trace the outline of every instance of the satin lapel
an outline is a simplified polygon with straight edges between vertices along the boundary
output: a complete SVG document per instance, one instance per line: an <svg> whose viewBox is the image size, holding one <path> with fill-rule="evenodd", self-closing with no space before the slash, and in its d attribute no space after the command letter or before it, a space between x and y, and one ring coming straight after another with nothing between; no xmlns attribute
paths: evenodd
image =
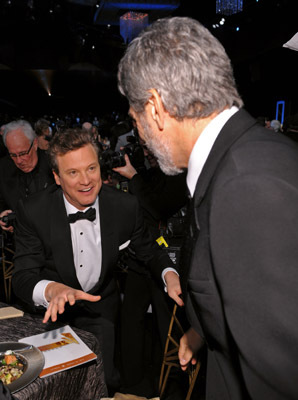
<svg viewBox="0 0 298 400"><path fill-rule="evenodd" d="M105 190L104 185L99 194L99 203L100 225L101 234L102 252L102 264L101 271L100 282L104 279L105 273L110 262L111 258L118 257L118 253L117 242L113 237L114 232L117 231L117 224L120 221L114 221L114 215L111 214L111 201L114 201ZM122 211L125 212L125 210Z"/></svg>
<svg viewBox="0 0 298 400"><path fill-rule="evenodd" d="M229 119L222 129L215 142L204 166L201 174L198 180L194 196L194 205L196 209L200 204L205 195L208 188L216 171L227 152L236 141L247 132L247 130L257 123L245 110L241 109Z"/></svg>
<svg viewBox="0 0 298 400"><path fill-rule="evenodd" d="M75 268L73 258L73 254L70 229L64 204L62 190L58 190L53 193L53 198L51 204L51 238L53 257L57 271L64 283L69 286L77 289L81 289L81 287L76 276Z"/></svg>

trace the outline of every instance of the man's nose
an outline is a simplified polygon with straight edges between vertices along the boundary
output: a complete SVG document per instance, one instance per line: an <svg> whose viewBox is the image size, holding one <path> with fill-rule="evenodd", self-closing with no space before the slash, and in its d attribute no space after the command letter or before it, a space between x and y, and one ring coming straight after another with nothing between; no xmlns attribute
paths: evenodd
<svg viewBox="0 0 298 400"><path fill-rule="evenodd" d="M90 182L90 178L88 174L89 173L82 173L81 176L81 183L85 185L89 184Z"/></svg>
<svg viewBox="0 0 298 400"><path fill-rule="evenodd" d="M22 156L16 155L16 157L14 159L17 164L18 164L22 163L23 157Z"/></svg>

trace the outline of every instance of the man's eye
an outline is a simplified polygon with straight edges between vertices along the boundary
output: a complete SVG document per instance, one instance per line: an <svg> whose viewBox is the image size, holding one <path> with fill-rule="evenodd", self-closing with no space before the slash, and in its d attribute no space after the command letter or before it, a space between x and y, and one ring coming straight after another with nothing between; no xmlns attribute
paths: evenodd
<svg viewBox="0 0 298 400"><path fill-rule="evenodd" d="M72 176L76 175L76 171L71 171L68 173Z"/></svg>

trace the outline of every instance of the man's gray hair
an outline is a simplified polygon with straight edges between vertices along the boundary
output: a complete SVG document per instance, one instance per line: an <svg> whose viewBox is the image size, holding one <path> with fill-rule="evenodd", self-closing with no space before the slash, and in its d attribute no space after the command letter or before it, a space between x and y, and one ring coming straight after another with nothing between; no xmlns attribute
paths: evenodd
<svg viewBox="0 0 298 400"><path fill-rule="evenodd" d="M4 125L3 130L3 141L6 147L6 138L8 134L12 132L20 129L29 140L31 144L36 137L36 135L31 125L28 121L24 120L16 120Z"/></svg>
<svg viewBox="0 0 298 400"><path fill-rule="evenodd" d="M237 90L230 60L221 44L202 24L195 20L187 17L172 17L158 20L148 27L136 38L131 42L119 64L118 75L118 86L121 93L126 96L131 107L137 112L142 112L150 97L149 89L156 89L160 96L164 106L171 116L179 120L186 118L199 118L206 117L215 111L220 112L225 108L234 105L242 108L243 102Z"/></svg>

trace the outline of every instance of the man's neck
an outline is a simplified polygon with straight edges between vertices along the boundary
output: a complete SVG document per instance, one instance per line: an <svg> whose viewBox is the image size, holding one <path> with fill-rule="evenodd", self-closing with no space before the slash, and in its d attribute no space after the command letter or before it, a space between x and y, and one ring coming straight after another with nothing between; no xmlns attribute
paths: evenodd
<svg viewBox="0 0 298 400"><path fill-rule="evenodd" d="M178 125L177 146L179 146L180 157L179 160L179 167L183 168L187 168L190 155L195 144L202 133L207 126L218 114L216 111L209 116L205 118L195 119L186 118L182 121L177 122Z"/></svg>

